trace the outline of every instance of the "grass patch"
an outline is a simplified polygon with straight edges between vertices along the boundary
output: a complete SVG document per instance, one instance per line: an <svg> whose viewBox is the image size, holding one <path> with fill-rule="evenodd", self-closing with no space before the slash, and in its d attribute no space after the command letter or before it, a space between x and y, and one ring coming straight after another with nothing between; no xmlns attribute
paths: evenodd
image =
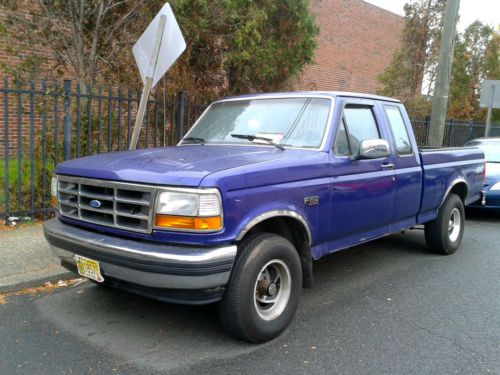
<svg viewBox="0 0 500 375"><path fill-rule="evenodd" d="M9 159L8 165L9 185L13 181L17 181L18 177L18 158L14 159ZM29 179L29 171L30 165L28 160L21 160L21 175L27 174ZM0 167L0 186L3 187L5 180L5 160L2 160Z"/></svg>
<svg viewBox="0 0 500 375"><path fill-rule="evenodd" d="M8 171L6 171L5 164L5 160L0 160L0 213L21 211L24 212L31 210L31 199L33 194L34 209L43 208L44 204L47 205L47 201L50 191L50 179L53 169L52 163L47 163L44 169L42 160L35 158L32 165L28 159L21 160L21 165L17 159L9 159L8 167ZM9 194L9 210L7 210L6 203L6 192L8 188ZM31 170L33 167L33 193L31 190ZM5 181L6 172L8 173L8 186L6 186ZM45 192L43 188L43 179L45 175ZM18 168L21 168L19 177L18 175ZM44 194L46 198L44 203L43 198ZM17 189L20 184L20 191Z"/></svg>

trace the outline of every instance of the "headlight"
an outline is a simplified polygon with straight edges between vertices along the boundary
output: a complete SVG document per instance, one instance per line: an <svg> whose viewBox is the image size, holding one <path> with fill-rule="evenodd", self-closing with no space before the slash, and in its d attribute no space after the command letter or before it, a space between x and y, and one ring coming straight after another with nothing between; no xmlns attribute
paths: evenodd
<svg viewBox="0 0 500 375"><path fill-rule="evenodd" d="M496 191L500 190L500 182L498 182L494 184L490 189L492 191Z"/></svg>
<svg viewBox="0 0 500 375"><path fill-rule="evenodd" d="M58 201L57 203L57 198L58 182L56 177L52 177L51 180L51 202L52 206L57 207Z"/></svg>
<svg viewBox="0 0 500 375"><path fill-rule="evenodd" d="M217 189L169 189L160 192L157 201L155 223L155 227L182 230L207 231L214 231L222 229L222 208L220 195Z"/></svg>

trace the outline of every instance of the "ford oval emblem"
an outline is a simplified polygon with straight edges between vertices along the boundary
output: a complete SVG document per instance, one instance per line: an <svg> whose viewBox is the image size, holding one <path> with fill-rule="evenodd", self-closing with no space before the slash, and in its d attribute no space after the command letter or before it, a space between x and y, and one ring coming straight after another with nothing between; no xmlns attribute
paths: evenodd
<svg viewBox="0 0 500 375"><path fill-rule="evenodd" d="M89 202L89 205L93 208L100 208L102 205L101 201L97 200L94 199Z"/></svg>

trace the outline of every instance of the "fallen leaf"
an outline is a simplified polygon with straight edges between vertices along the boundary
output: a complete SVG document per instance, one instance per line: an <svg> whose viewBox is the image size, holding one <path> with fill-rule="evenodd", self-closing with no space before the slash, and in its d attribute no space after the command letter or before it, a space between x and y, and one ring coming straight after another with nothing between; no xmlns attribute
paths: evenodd
<svg viewBox="0 0 500 375"><path fill-rule="evenodd" d="M63 282L61 281L56 284L52 284L51 282L45 282L43 286L25 288L18 291L11 292L5 293L0 293L0 305L8 303L7 298L11 296L17 296L29 294L33 295L67 286L74 285L76 281L81 279L71 279Z"/></svg>
<svg viewBox="0 0 500 375"><path fill-rule="evenodd" d="M82 278L78 278L80 279L75 279L75 283L74 281L73 286L75 286L79 285L87 280L88 279Z"/></svg>

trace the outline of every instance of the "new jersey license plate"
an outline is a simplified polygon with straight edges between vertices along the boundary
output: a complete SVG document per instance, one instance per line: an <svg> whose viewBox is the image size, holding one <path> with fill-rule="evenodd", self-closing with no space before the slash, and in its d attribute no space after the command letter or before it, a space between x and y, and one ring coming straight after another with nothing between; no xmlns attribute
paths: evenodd
<svg viewBox="0 0 500 375"><path fill-rule="evenodd" d="M76 255L74 257L76 262L78 273L83 276L98 282L103 282L104 279L100 271L100 266L98 262L94 260L82 256Z"/></svg>

